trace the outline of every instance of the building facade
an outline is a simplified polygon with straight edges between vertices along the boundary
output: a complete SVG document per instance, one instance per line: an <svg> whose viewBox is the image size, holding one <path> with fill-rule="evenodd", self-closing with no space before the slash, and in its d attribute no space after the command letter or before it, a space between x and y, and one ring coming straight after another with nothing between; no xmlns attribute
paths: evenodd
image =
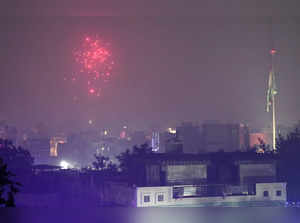
<svg viewBox="0 0 300 223"><path fill-rule="evenodd" d="M202 154L153 154L142 160L139 171L136 176L139 180L137 184L115 185L109 187L114 188L109 196L113 196L113 201L125 200L127 205L139 207L166 206L238 206L283 205L286 200L286 183L277 181L277 169L276 162L271 155L261 155L253 153L242 153L240 152L232 153L218 152L220 153ZM130 193L126 192L126 200L123 195L127 189ZM118 199L115 194L123 198ZM117 203L120 205L125 205L125 203ZM113 192L118 189L118 193ZM128 197L129 193L133 196Z"/></svg>
<svg viewBox="0 0 300 223"><path fill-rule="evenodd" d="M190 122L185 122L178 126L176 128L176 135L178 139L182 141L183 145L183 152L185 153L189 153L196 154L200 152L201 142L200 126L196 124L194 124Z"/></svg>
<svg viewBox="0 0 300 223"><path fill-rule="evenodd" d="M178 186L167 186L145 187L130 187L119 184L111 184L107 187L110 193L102 194L105 199L121 206L142 207L209 207L213 206L228 207L239 207L262 206L281 206L285 205L287 199L286 188L286 183L275 183L256 183L253 188L242 186L218 186L223 189L213 192L207 192L207 187L205 186L186 185ZM116 190L116 193L111 192Z"/></svg>
<svg viewBox="0 0 300 223"><path fill-rule="evenodd" d="M249 131L247 126L242 124L227 124L216 122L214 123L204 123L202 126L202 147L201 152L216 152L222 150L226 152L242 151L246 151L249 147Z"/></svg>

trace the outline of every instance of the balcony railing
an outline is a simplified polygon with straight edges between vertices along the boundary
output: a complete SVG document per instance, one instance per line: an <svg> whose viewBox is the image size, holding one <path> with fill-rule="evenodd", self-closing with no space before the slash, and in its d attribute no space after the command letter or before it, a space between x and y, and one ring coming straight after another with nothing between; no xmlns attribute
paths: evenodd
<svg viewBox="0 0 300 223"><path fill-rule="evenodd" d="M173 198L192 197L203 197L224 196L245 195L255 195L256 191L255 190L255 184L247 184L235 186L236 185L215 184L209 184L207 185L190 185L174 186L173 189Z"/></svg>

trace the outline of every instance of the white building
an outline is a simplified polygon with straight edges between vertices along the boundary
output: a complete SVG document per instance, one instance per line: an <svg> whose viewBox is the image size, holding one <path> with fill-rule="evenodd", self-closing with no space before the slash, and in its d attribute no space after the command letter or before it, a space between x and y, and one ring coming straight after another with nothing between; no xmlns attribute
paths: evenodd
<svg viewBox="0 0 300 223"><path fill-rule="evenodd" d="M220 206L237 207L242 206L246 207L251 206L276 206L285 205L287 197L286 190L286 183L258 183L254 185L254 190L250 189L248 185L240 186L226 186L222 196L218 195L214 196L204 196L197 192L204 189L204 185L200 186L188 185L172 186L142 187L130 188L121 184L117 185L113 184L109 184L109 196L102 194L102 196L107 202L111 202L120 205L139 207L149 207L178 206L188 207L213 206ZM177 190L180 189L182 193L178 196ZM119 191L115 193L111 190Z"/></svg>

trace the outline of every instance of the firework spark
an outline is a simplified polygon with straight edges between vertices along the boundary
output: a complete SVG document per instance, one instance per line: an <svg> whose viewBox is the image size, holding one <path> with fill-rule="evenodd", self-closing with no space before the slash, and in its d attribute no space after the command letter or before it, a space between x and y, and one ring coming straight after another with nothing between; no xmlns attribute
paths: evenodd
<svg viewBox="0 0 300 223"><path fill-rule="evenodd" d="M82 40L81 45L79 49L74 50L73 54L75 61L79 66L80 72L73 74L71 78L72 82L78 81L82 82L86 84L87 91L89 95L100 96L101 88L105 82L109 81L111 76L114 64L112 57L111 51L109 49L109 44L105 42L96 36L95 38L88 36Z"/></svg>

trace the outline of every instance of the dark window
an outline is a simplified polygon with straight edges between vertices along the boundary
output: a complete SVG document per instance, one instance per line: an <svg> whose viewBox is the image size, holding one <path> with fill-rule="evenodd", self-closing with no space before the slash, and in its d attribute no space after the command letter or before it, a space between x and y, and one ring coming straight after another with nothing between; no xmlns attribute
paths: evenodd
<svg viewBox="0 0 300 223"><path fill-rule="evenodd" d="M277 196L281 196L282 195L282 191L281 190L277 190L276 193Z"/></svg>
<svg viewBox="0 0 300 223"><path fill-rule="evenodd" d="M148 195L146 196L144 196L144 202L147 203L145 202L150 202L150 196Z"/></svg>
<svg viewBox="0 0 300 223"><path fill-rule="evenodd" d="M164 195L158 195L158 201L164 201Z"/></svg>
<svg viewBox="0 0 300 223"><path fill-rule="evenodd" d="M268 191L264 191L263 195L265 196L263 197L268 197L269 196L269 192Z"/></svg>

